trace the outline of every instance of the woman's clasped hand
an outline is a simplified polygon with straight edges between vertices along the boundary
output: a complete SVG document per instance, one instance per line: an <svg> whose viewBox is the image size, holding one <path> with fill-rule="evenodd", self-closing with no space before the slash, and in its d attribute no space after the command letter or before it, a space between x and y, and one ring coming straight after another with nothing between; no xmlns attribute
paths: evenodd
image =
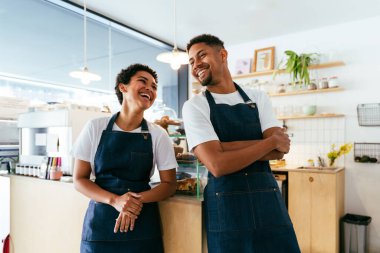
<svg viewBox="0 0 380 253"><path fill-rule="evenodd" d="M120 212L116 220L114 229L114 233L121 232L127 232L128 230L132 231L135 225L135 221L140 213L143 206L140 195L136 193L130 192L129 192L117 197L113 206L116 210Z"/></svg>

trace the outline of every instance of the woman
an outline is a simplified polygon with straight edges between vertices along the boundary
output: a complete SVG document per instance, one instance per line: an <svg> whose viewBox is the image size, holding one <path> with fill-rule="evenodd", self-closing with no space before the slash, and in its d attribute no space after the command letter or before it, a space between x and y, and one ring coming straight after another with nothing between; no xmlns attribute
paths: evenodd
<svg viewBox="0 0 380 253"><path fill-rule="evenodd" d="M157 73L145 65L135 64L123 69L117 76L115 88L116 94L121 105L121 111L111 117L95 119L89 122L83 130L77 140L72 153L75 158L74 173L74 185L77 190L91 199L86 213L82 231L81 252L163 252L163 247L158 206L156 202L165 199L174 193L176 184L175 174L176 162L171 142L166 132L160 127L146 121L143 117L143 112L152 105L157 95ZM155 166L157 165L161 181L159 185L151 190L149 182ZM91 172L96 176L95 182L90 180Z"/></svg>

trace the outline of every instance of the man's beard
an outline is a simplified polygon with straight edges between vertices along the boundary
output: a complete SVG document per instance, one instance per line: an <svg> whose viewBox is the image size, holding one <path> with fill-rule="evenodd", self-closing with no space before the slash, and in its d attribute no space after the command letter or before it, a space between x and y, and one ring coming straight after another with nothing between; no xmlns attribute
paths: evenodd
<svg viewBox="0 0 380 253"><path fill-rule="evenodd" d="M205 79L200 82L203 87L207 86L212 85L212 76L210 73Z"/></svg>

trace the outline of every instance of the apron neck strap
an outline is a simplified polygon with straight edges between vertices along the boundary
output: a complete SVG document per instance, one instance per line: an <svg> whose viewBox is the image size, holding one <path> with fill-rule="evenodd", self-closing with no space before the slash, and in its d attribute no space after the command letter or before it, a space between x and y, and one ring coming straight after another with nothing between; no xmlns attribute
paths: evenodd
<svg viewBox="0 0 380 253"><path fill-rule="evenodd" d="M118 112L112 116L107 126L106 130L108 131L112 131L113 127L114 124L116 120L120 113L121 112ZM141 124L140 123L141 127L141 132L145 133L149 132L148 126L146 121L143 117Z"/></svg>
<svg viewBox="0 0 380 253"><path fill-rule="evenodd" d="M143 118L142 122L141 123L141 132L145 133L149 132L148 125L147 126L147 121Z"/></svg>
<svg viewBox="0 0 380 253"><path fill-rule="evenodd" d="M112 131L113 127L114 124L117 117L119 116L120 112L117 112L117 113L113 115L109 121L109 122L106 129L108 131Z"/></svg>
<svg viewBox="0 0 380 253"><path fill-rule="evenodd" d="M244 101L244 103L250 106L252 105L250 104L254 104L250 98L248 96L242 89L241 87L234 82L235 87ZM216 104L214 99L210 92L206 89L205 94L207 99L209 103L210 104L214 105Z"/></svg>
<svg viewBox="0 0 380 253"><path fill-rule="evenodd" d="M256 109L256 103L253 102L243 90L240 86L235 83L234 83L236 88L243 99L245 104L246 104L250 107L254 109L255 107Z"/></svg>

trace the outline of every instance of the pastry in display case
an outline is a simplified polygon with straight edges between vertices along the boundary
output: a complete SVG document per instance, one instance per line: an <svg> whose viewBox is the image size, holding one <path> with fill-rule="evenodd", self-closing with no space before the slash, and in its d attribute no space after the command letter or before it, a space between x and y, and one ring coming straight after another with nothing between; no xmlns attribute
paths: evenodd
<svg viewBox="0 0 380 253"><path fill-rule="evenodd" d="M200 199L202 196L203 190L207 183L207 170L194 154L188 151L187 143L182 121L179 119L173 118L168 115L164 115L154 120L154 123L161 126L167 131L173 142L173 147L176 158L178 164L177 173L177 186L176 193L178 194L195 196Z"/></svg>
<svg viewBox="0 0 380 253"><path fill-rule="evenodd" d="M168 127L171 125L174 126L180 126L181 124L182 123L178 120L170 119L170 117L165 115L166 116L162 116L161 119L155 120L154 123L161 126L163 128L169 133Z"/></svg>
<svg viewBox="0 0 380 253"><path fill-rule="evenodd" d="M202 194L203 194L203 190L207 183L207 171L205 167L200 162L194 154L190 153L178 153L176 156L177 161L179 166L177 170L177 188L176 190L177 194L180 194L197 196L197 198L201 198Z"/></svg>

